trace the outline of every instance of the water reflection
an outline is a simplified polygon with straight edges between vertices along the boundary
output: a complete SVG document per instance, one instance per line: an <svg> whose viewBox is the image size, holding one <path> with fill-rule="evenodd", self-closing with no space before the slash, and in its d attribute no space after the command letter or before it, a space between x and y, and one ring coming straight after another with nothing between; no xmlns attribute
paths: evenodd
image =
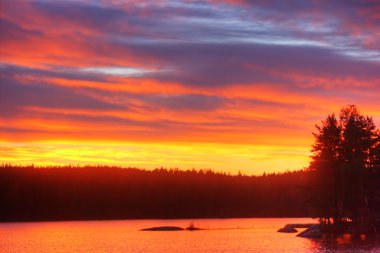
<svg viewBox="0 0 380 253"><path fill-rule="evenodd" d="M211 219L189 220L140 220L106 221L50 222L18 223L0 223L0 252L28 252L32 253L59 252L153 252L161 253L174 252L194 253L205 252L285 252L354 252L365 250L372 252L380 252L379 238L365 237L361 236L353 237L346 235L338 237L327 237L316 240L298 237L294 234L276 233L278 229L289 223L309 223L314 221L310 219L292 219L282 218L280 219ZM192 222L198 227L207 228L207 230L193 231L145 232L140 230L141 228L158 226L175 226L186 227Z"/></svg>
<svg viewBox="0 0 380 253"><path fill-rule="evenodd" d="M371 236L361 235L343 234L341 235L327 235L320 239L310 239L311 245L311 250L314 252L339 252L343 251L352 252L362 251L375 252L380 252L380 235L375 235Z"/></svg>

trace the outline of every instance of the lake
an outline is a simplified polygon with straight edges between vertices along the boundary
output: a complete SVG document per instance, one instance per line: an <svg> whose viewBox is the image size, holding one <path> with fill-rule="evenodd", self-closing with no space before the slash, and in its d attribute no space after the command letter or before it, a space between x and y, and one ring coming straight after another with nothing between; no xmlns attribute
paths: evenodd
<svg viewBox="0 0 380 253"><path fill-rule="evenodd" d="M336 238L312 239L296 237L296 234L276 233L278 229L288 223L311 223L316 221L308 218L249 218L245 219L203 219L181 220L128 220L106 221L80 221L58 222L34 222L0 223L0 252L33 252L150 252L229 252L330 252L353 251L380 252L380 245L379 238L353 238L347 235ZM198 227L203 227L207 230L195 231L139 231L139 229L156 226L177 226L186 227L192 222Z"/></svg>

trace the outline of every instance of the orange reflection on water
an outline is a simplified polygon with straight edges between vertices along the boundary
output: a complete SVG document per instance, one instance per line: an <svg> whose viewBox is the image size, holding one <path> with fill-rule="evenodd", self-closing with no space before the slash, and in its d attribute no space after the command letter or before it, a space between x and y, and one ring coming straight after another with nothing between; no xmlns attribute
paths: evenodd
<svg viewBox="0 0 380 253"><path fill-rule="evenodd" d="M311 222L311 219L292 219L280 218L278 219L211 219L189 220L143 220L97 221L57 222L40 222L0 224L0 247L4 253L13 252L96 252L183 252L187 253L210 252L278 252L281 248L281 252L309 252L311 245L309 241L291 234L276 233L277 229L288 223L304 223ZM208 230L194 231L170 231L166 232L158 231L141 231L139 229L156 226L176 226L187 227L191 222Z"/></svg>
<svg viewBox="0 0 380 253"><path fill-rule="evenodd" d="M338 244L344 244L351 243L352 239L352 235L350 234L343 234L343 235L337 238L336 240Z"/></svg>
<svg viewBox="0 0 380 253"><path fill-rule="evenodd" d="M278 228L291 223L311 223L316 221L308 218L249 218L245 219L205 219L191 220L187 219L177 220L131 220L97 221L45 222L0 223L0 248L3 253L18 252L42 253L49 252L154 252L160 253L177 252L191 253L206 252L279 252L285 253L290 252L356 252L361 251L380 252L380 241L378 237L370 238L361 236L356 238L347 234L338 237L330 236L318 239L300 238L295 234L277 233ZM191 223L207 230L193 231L139 231L143 228L162 226L173 226L186 227Z"/></svg>

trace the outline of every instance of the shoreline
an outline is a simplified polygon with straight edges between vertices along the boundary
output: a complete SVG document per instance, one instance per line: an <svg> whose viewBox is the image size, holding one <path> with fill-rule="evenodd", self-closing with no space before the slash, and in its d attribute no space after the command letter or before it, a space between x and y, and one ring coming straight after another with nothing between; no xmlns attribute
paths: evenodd
<svg viewBox="0 0 380 253"><path fill-rule="evenodd" d="M363 227L359 229L353 224L348 224L344 227L335 227L331 224L328 228L327 226L322 224L287 224L282 228L281 228L276 232L285 233L298 233L296 237L315 238L319 238L327 236L339 236L343 235L348 234L352 236L365 236L380 235L380 228L379 223L372 227L366 226L368 227ZM299 233L298 228L307 228Z"/></svg>
<svg viewBox="0 0 380 253"><path fill-rule="evenodd" d="M229 220L237 219L235 220L244 219L313 219L315 218L307 217L184 217L176 218L178 217L172 218L161 218L157 217L159 218L119 218L101 219L103 218L97 219L54 219L48 220L50 219L36 220L16 220L4 221L0 220L0 223L22 223L26 222L31 223L36 222L84 222L89 221L87 222L96 221L118 221L141 220L164 220L162 221L169 220L222 220L231 219Z"/></svg>

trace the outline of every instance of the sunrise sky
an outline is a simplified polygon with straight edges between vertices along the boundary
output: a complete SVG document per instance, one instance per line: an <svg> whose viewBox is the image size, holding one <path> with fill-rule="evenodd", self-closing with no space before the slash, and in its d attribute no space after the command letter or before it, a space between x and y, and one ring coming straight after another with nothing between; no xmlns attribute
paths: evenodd
<svg viewBox="0 0 380 253"><path fill-rule="evenodd" d="M151 168L161 167L204 168L235 173L239 170L248 174L299 169L308 166L314 125L329 114L348 104L356 104L363 113L373 116L378 127L380 122L380 4L379 0L357 1L247 1L241 0L179 1L173 0L147 1L89 0L75 1L25 1L1 0L0 6L0 163L48 165L46 164L102 164Z"/></svg>

